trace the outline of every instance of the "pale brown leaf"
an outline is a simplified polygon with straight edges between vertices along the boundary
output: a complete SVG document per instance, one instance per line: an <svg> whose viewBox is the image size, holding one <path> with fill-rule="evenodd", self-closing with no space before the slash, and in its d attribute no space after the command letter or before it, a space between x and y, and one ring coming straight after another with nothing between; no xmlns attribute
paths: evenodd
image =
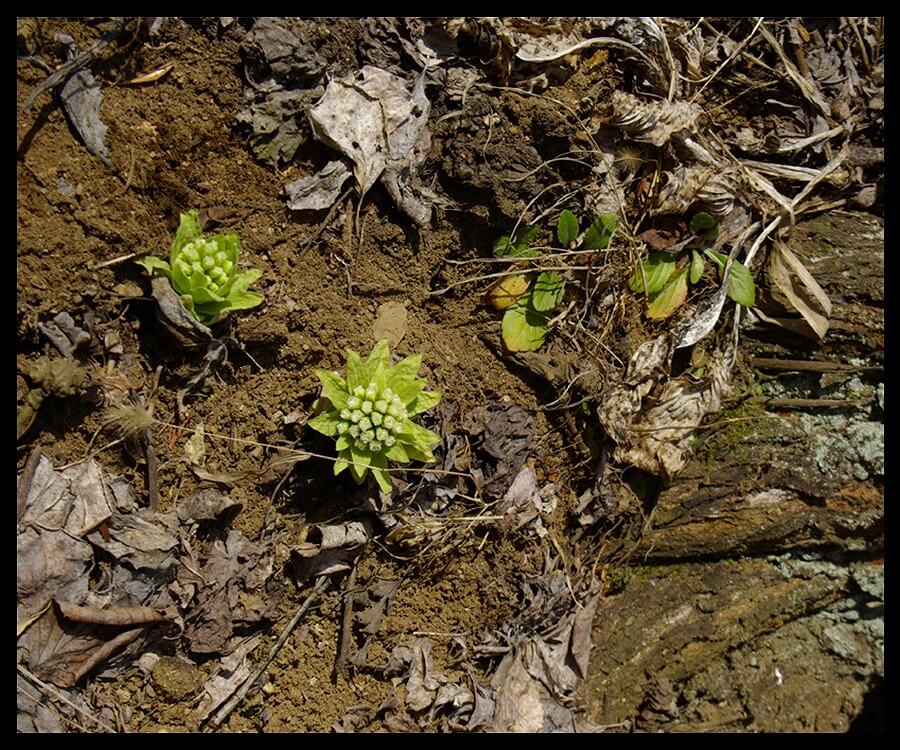
<svg viewBox="0 0 900 750"><path fill-rule="evenodd" d="M820 340L824 337L829 327L829 320L832 310L831 302L828 296L796 255L783 243L776 241L773 245L767 268L770 280L787 300L792 308L802 315L811 333Z"/></svg>

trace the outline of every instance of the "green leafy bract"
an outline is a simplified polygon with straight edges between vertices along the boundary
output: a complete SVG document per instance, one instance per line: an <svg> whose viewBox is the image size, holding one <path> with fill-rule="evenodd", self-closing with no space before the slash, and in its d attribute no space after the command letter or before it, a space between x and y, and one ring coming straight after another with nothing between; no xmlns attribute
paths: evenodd
<svg viewBox="0 0 900 750"><path fill-rule="evenodd" d="M321 403L325 409L307 423L309 427L329 437L335 437L338 459L333 467L336 475L349 468L357 482L362 482L367 472L371 472L382 491L389 493L391 489L388 467L388 460L404 463L414 460L426 462L435 461L431 449L441 440L437 434L413 422L410 418L435 406L440 401L440 393L425 391L425 381L416 377L421 364L421 354L407 357L394 366L390 366L390 354L387 340L380 340L365 362L355 351L349 351L346 378L327 370L316 370L322 385Z"/></svg>
<svg viewBox="0 0 900 750"><path fill-rule="evenodd" d="M690 284L697 284L702 276L705 269L705 264L702 255L693 249L691 252L690 277Z"/></svg>
<svg viewBox="0 0 900 750"><path fill-rule="evenodd" d="M666 285L676 268L676 258L668 253L660 252L651 253L649 260L642 263L628 280L628 286L632 291L653 294L663 289Z"/></svg>
<svg viewBox="0 0 900 750"><path fill-rule="evenodd" d="M684 303L687 297L688 287L687 279L688 269L686 268L675 274L665 286L647 305L647 315L652 319L665 319L674 313L676 309Z"/></svg>
<svg viewBox="0 0 900 750"><path fill-rule="evenodd" d="M208 237L203 236L199 223L197 209L180 215L180 224L172 244L168 263L154 256L146 256L136 261L152 275L166 276L187 309L203 324L208 325L219 320L231 311L251 308L263 303L263 296L249 290L250 285L260 278L262 272L252 269L238 274L237 267L240 250L240 241L237 233Z"/></svg>

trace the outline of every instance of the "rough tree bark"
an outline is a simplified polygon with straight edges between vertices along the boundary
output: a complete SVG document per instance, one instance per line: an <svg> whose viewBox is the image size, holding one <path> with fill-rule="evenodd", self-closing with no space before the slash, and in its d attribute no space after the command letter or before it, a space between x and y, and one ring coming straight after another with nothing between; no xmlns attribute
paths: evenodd
<svg viewBox="0 0 900 750"><path fill-rule="evenodd" d="M694 457L685 471L660 494L631 565L620 572L620 589L604 600L595 619L592 662L585 690L585 724L665 731L755 730L762 731L837 731L883 727L883 527L884 481L883 367L884 223L871 215L834 213L798 225L788 242L832 299L831 329L821 344L799 341L771 328L746 330L743 348L745 364L764 357L756 379L763 394L749 393L718 419L744 416L702 436ZM792 372L765 360L775 358L825 362L825 367ZM797 406L817 398L827 399L827 407Z"/></svg>

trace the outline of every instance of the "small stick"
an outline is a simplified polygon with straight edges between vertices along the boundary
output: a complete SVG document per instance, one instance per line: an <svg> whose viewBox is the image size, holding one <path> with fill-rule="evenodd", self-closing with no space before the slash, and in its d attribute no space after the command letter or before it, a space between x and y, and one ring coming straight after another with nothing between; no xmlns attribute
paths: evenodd
<svg viewBox="0 0 900 750"><path fill-rule="evenodd" d="M800 409L807 408L857 408L870 402L867 400L856 400L816 399L792 398L769 398L763 397L750 399L751 403L759 403L765 406L773 408L796 408Z"/></svg>
<svg viewBox="0 0 900 750"><path fill-rule="evenodd" d="M98 718L90 714L67 698L53 687L44 682L37 677L26 668L20 664L17 667L17 671L26 679L47 695L59 700L80 714L93 721L99 726L109 732L116 733L116 730Z"/></svg>
<svg viewBox="0 0 900 750"><path fill-rule="evenodd" d="M159 497L158 476L158 464L152 432L149 427L144 429L143 436L147 466L148 507L152 512L157 509Z"/></svg>
<svg viewBox="0 0 900 750"><path fill-rule="evenodd" d="M346 676L347 669L346 665L352 633L353 606L355 598L354 594L358 565L358 558L356 559L346 582L344 595L341 630L339 636L339 643L332 676L332 680L336 682L338 674Z"/></svg>
<svg viewBox="0 0 900 750"><path fill-rule="evenodd" d="M249 676L234 694L217 712L204 729L204 733L216 731L230 714L243 699L252 687L258 680L287 640L290 634L328 583L328 577L322 576L318 580L313 589L283 631L270 651L268 656L258 667L254 673Z"/></svg>
<svg viewBox="0 0 900 750"><path fill-rule="evenodd" d="M97 270L122 263L132 258L136 257L137 253L134 252L128 253L97 264L91 270Z"/></svg>
<svg viewBox="0 0 900 750"><path fill-rule="evenodd" d="M884 368L880 366L857 366L841 363L819 361L755 357L750 361L755 366L761 369L803 372L833 372L837 371L882 373Z"/></svg>

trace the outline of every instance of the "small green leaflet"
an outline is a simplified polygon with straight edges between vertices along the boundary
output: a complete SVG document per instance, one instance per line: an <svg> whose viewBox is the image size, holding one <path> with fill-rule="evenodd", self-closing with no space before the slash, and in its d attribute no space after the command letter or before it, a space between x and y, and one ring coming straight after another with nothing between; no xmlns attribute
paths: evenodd
<svg viewBox="0 0 900 750"><path fill-rule="evenodd" d="M675 270L676 265L675 257L667 253L657 252L651 254L649 260L641 264L628 280L628 287L635 292L645 292L645 277L646 279L646 294L653 294L663 289Z"/></svg>
<svg viewBox="0 0 900 750"><path fill-rule="evenodd" d="M615 214L604 214L594 221L585 233L583 245L585 250L591 250L604 249L608 247L610 240L617 227L618 221Z"/></svg>
<svg viewBox="0 0 900 750"><path fill-rule="evenodd" d="M698 283L705 269L705 264L702 255L693 249L691 252L690 277L690 282L692 285Z"/></svg>
<svg viewBox="0 0 900 750"><path fill-rule="evenodd" d="M687 279L688 269L686 268L677 273L661 291L648 303L647 310L648 317L655 319L665 319L674 313L676 309L684 303L687 297L688 287Z"/></svg>
<svg viewBox="0 0 900 750"><path fill-rule="evenodd" d="M690 223L690 229L692 233L702 236L715 226L715 221L707 212L699 212L693 216Z"/></svg>
<svg viewBox="0 0 900 750"><path fill-rule="evenodd" d="M737 303L746 307L751 307L755 305L755 285L752 275L744 265L735 259L731 266L728 283L728 296ZM719 268L720 278L728 261L728 256L707 249L705 253Z"/></svg>
<svg viewBox="0 0 900 750"><path fill-rule="evenodd" d="M502 322L502 337L507 348L513 352L537 350L543 343L547 333L546 320L545 316L534 309L530 302L521 300L506 309Z"/></svg>
<svg viewBox="0 0 900 750"><path fill-rule="evenodd" d="M548 312L554 309L558 305L562 298L564 293L565 283L560 274L555 272L542 272L536 281L532 295L532 303L535 310L539 312Z"/></svg>
<svg viewBox="0 0 900 750"><path fill-rule="evenodd" d="M526 227L520 229L512 235L504 235L497 239L494 244L494 253L496 257L533 257L539 254L537 251L530 248L530 243L540 237L542 231L537 227Z"/></svg>
<svg viewBox="0 0 900 750"><path fill-rule="evenodd" d="M571 211L564 210L559 218L557 226L557 238L562 247L567 249L574 243L578 236L579 230L578 220Z"/></svg>

